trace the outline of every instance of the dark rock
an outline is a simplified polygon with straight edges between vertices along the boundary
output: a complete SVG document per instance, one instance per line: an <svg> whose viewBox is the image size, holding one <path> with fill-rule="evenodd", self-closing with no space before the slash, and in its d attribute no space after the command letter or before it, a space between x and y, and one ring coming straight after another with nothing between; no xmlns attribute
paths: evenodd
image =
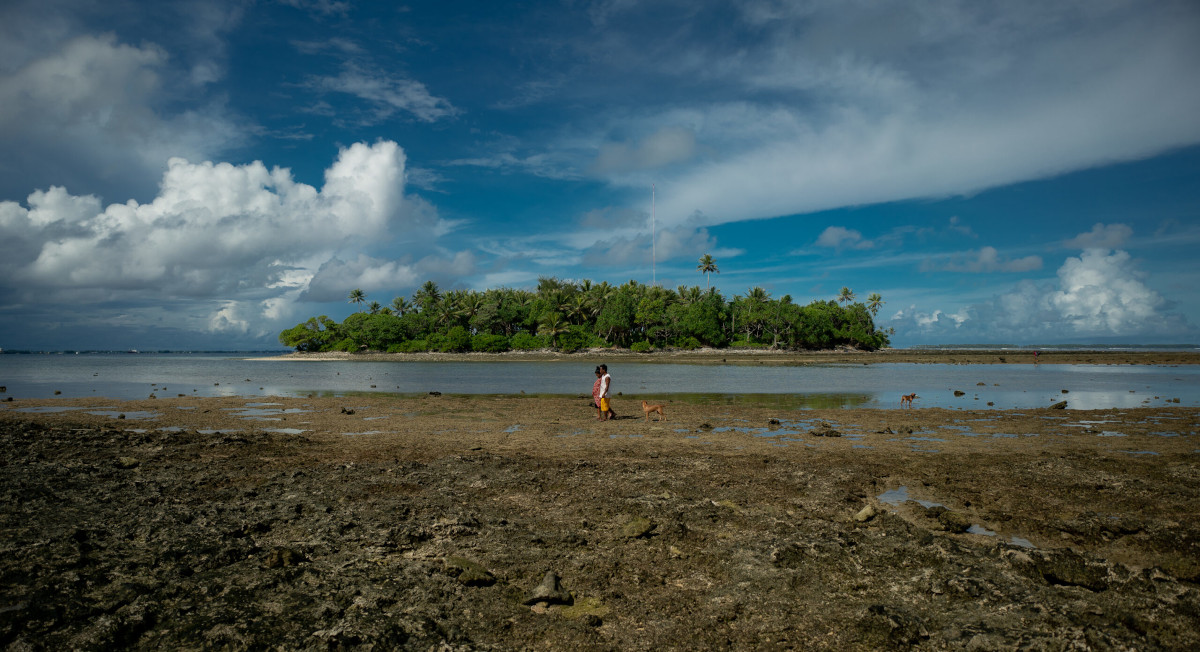
<svg viewBox="0 0 1200 652"><path fill-rule="evenodd" d="M854 519L859 522L867 522L874 518L877 514L877 511L873 505L869 504L863 508L855 515Z"/></svg>
<svg viewBox="0 0 1200 652"><path fill-rule="evenodd" d="M356 410L344 408L341 408L341 414L350 415L354 415Z"/></svg>
<svg viewBox="0 0 1200 652"><path fill-rule="evenodd" d="M1036 570L1047 582L1054 585L1080 586L1093 591L1103 591L1109 587L1109 572L1107 566L1100 562L1091 562L1082 555L1070 549L1041 552L1032 556Z"/></svg>
<svg viewBox="0 0 1200 652"><path fill-rule="evenodd" d="M530 605L541 604L552 605L556 604L569 605L573 603L573 597L561 587L560 578L552 571L548 571L541 582L525 600L523 604Z"/></svg>
<svg viewBox="0 0 1200 652"><path fill-rule="evenodd" d="M622 536L626 538L637 538L648 537L657 525L652 521L644 517L634 517L623 525L621 531Z"/></svg>
<svg viewBox="0 0 1200 652"><path fill-rule="evenodd" d="M276 547L269 552L264 562L265 568L282 568L294 566L307 561L306 556L301 552L295 549L286 547Z"/></svg>
<svg viewBox="0 0 1200 652"><path fill-rule="evenodd" d="M448 557L444 563L447 573L457 578L459 582L467 586L492 586L496 581L494 575L477 562L461 557Z"/></svg>
<svg viewBox="0 0 1200 652"><path fill-rule="evenodd" d="M960 390L954 390L952 394L956 397L960 397L965 395L965 392Z"/></svg>
<svg viewBox="0 0 1200 652"><path fill-rule="evenodd" d="M889 605L873 605L868 608L867 613L860 621L859 625L868 635L872 643L883 646L909 646L917 644L922 640L928 638L929 634L922 620L903 608Z"/></svg>
<svg viewBox="0 0 1200 652"><path fill-rule="evenodd" d="M949 510L943 510L937 516L937 521L943 525L948 532L961 533L965 532L970 528L972 524L969 518L960 513Z"/></svg>
<svg viewBox="0 0 1200 652"><path fill-rule="evenodd" d="M1050 406L1050 409L1066 409L1067 405L1068 405L1067 401L1060 401L1062 402L1055 403Z"/></svg>

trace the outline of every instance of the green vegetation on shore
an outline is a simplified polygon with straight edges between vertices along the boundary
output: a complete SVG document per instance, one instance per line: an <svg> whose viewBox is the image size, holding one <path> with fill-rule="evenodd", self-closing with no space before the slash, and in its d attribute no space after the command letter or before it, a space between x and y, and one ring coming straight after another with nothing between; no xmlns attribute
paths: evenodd
<svg viewBox="0 0 1200 652"><path fill-rule="evenodd" d="M314 317L280 333L279 342L301 352L373 350L391 352L496 352L550 348L565 352L617 345L639 352L665 348L766 348L800 350L828 349L843 346L874 350L889 345L888 334L876 328L873 318L884 301L873 293L866 304L853 301L853 293L844 287L840 302L815 300L804 307L794 303L788 294L776 299L761 287L751 288L746 295L727 300L714 288L680 286L675 290L630 281L619 286L585 280L578 283L543 277L534 291L499 288L482 292L455 290L444 293L430 280L408 300L398 296L386 308L357 288L349 293L349 302L368 308L352 314L339 323L325 316Z"/></svg>

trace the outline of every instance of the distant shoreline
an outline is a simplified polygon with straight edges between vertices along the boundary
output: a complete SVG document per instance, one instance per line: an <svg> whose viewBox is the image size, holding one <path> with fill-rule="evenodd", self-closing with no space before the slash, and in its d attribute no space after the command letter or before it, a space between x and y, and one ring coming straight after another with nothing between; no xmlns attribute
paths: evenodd
<svg viewBox="0 0 1200 652"><path fill-rule="evenodd" d="M988 350L888 349L870 352L853 350L793 351L742 349L707 349L634 353L627 349L609 349L591 349L574 353L561 353L548 350L495 353L450 353L318 352L312 353L292 352L277 356L248 358L266 361L360 361L383 362L582 362L634 362L684 364L775 364L780 365L908 363L923 364L1035 364L1034 351L1004 349ZM1200 365L1200 352L1125 350L1118 351L1078 349L1039 351L1035 361L1039 364L1153 365Z"/></svg>

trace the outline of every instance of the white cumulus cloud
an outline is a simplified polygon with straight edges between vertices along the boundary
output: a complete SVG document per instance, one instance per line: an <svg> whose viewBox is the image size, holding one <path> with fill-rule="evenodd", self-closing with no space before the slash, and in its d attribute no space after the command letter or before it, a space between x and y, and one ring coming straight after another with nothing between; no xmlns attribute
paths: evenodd
<svg viewBox="0 0 1200 652"><path fill-rule="evenodd" d="M1086 249L1096 248L1101 249L1118 249L1132 236L1132 228L1124 224L1112 224L1096 223L1091 230L1066 241L1064 245L1071 248Z"/></svg>
<svg viewBox="0 0 1200 652"><path fill-rule="evenodd" d="M1110 337L1142 337L1159 340L1194 334L1194 329L1178 314L1170 312L1168 302L1156 291L1146 285L1131 256L1125 251L1094 249L1085 249L1080 256L1067 258L1058 270L1055 283L1041 283L1026 279L1004 293L966 307L951 316L939 310L923 311L914 306L896 313L891 322L901 336L921 341L938 342L1058 341Z"/></svg>
<svg viewBox="0 0 1200 652"><path fill-rule="evenodd" d="M395 142L383 141L371 145L359 143L344 148L327 171L321 189L296 181L288 170L255 162L243 165L171 159L156 198L145 204L133 200L105 205L94 196L75 196L59 186L31 193L25 205L0 201L0 274L9 280L4 289L7 304L70 304L75 312L85 305L93 319L103 302L130 304L117 310L136 315L156 299L162 302L191 302L191 308L154 315L181 328L220 333L269 333L276 327L269 321L290 318L298 300L341 300L350 287L397 289L414 285L428 271L468 275L475 268L470 253L431 252L429 246L444 229L431 206L423 201L407 202L404 193L405 154ZM363 253L345 263L338 255L397 240L398 235L424 257L415 262L371 258Z"/></svg>

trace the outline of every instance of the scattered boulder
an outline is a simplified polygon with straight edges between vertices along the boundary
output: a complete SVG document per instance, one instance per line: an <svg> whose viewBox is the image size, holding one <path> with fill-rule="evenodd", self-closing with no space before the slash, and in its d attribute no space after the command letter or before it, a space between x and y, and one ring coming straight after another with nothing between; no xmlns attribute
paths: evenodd
<svg viewBox="0 0 1200 652"><path fill-rule="evenodd" d="M354 415L356 410L344 408L341 408L341 414L350 415Z"/></svg>
<svg viewBox="0 0 1200 652"><path fill-rule="evenodd" d="M644 517L634 517L622 526L621 533L623 537L632 539L648 537L657 525L652 521Z"/></svg>
<svg viewBox="0 0 1200 652"><path fill-rule="evenodd" d="M825 437L840 437L841 433L826 423L822 423L815 429L809 431L810 436Z"/></svg>
<svg viewBox="0 0 1200 652"><path fill-rule="evenodd" d="M855 515L854 519L859 522L867 522L874 518L877 514L877 511L873 505L868 504Z"/></svg>
<svg viewBox="0 0 1200 652"><path fill-rule="evenodd" d="M1103 591L1109 587L1108 569L1103 563L1091 563L1082 555L1070 549L1062 549L1053 551L1041 551L1033 556L1035 569L1047 582L1054 585L1080 586L1093 591Z"/></svg>
<svg viewBox="0 0 1200 652"><path fill-rule="evenodd" d="M960 397L965 395L965 392L960 390L954 390L952 394L956 397Z"/></svg>
<svg viewBox="0 0 1200 652"><path fill-rule="evenodd" d="M140 460L133 457L119 457L115 463L116 467L120 469L130 469L137 468L140 464Z"/></svg>
<svg viewBox="0 0 1200 652"><path fill-rule="evenodd" d="M936 516L939 523L948 531L956 533L964 533L970 528L972 524L969 518L958 512L948 510L943 508Z"/></svg>
<svg viewBox="0 0 1200 652"><path fill-rule="evenodd" d="M1067 405L1068 405L1067 401L1063 401L1052 404L1049 409L1066 409Z"/></svg>
<svg viewBox="0 0 1200 652"><path fill-rule="evenodd" d="M273 569L295 566L306 561L306 557L302 552L292 548L286 547L274 547L268 554L264 562L265 567Z"/></svg>
<svg viewBox="0 0 1200 652"><path fill-rule="evenodd" d="M447 558L444 563L445 568L448 574L456 578L463 585L476 587L495 585L496 580L495 576L479 563L466 558L453 556Z"/></svg>
<svg viewBox="0 0 1200 652"><path fill-rule="evenodd" d="M428 394L431 396L441 396L441 392L439 391L430 391Z"/></svg>
<svg viewBox="0 0 1200 652"><path fill-rule="evenodd" d="M608 615L610 610L599 598L585 597L575 601L572 605L562 608L560 613L565 619L577 621L592 627L598 627L603 624L603 617Z"/></svg>
<svg viewBox="0 0 1200 652"><path fill-rule="evenodd" d="M569 605L573 603L573 597L561 587L559 576L552 571L548 571L541 582L524 601L525 605L535 605L539 604L548 605Z"/></svg>
<svg viewBox="0 0 1200 652"><path fill-rule="evenodd" d="M930 637L922 619L903 608L889 605L873 605L868 608L867 612L858 625L881 647L906 647L914 645Z"/></svg>

